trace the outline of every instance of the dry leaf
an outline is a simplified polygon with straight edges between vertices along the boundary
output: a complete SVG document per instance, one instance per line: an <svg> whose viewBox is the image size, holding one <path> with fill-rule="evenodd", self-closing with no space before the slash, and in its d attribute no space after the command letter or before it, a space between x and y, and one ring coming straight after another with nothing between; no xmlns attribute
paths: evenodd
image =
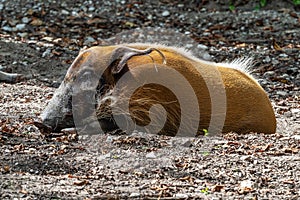
<svg viewBox="0 0 300 200"><path fill-rule="evenodd" d="M81 186L89 184L89 181L87 180L82 180L84 181L79 181L72 183L77 186Z"/></svg>
<svg viewBox="0 0 300 200"><path fill-rule="evenodd" d="M3 168L5 172L9 172L10 170L10 166L7 165L3 167Z"/></svg>
<svg viewBox="0 0 300 200"><path fill-rule="evenodd" d="M236 47L241 48L246 47L248 45L245 43L240 43L242 44L237 44Z"/></svg>
<svg viewBox="0 0 300 200"><path fill-rule="evenodd" d="M272 44L273 48L277 51L283 51L283 50L278 44L275 39L272 39Z"/></svg>
<svg viewBox="0 0 300 200"><path fill-rule="evenodd" d="M20 190L19 192L23 194L27 194L29 193L25 190Z"/></svg>
<svg viewBox="0 0 300 200"><path fill-rule="evenodd" d="M223 185L215 185L214 187L213 185L212 191L218 192L222 192L220 191L223 190L225 186Z"/></svg>
<svg viewBox="0 0 300 200"><path fill-rule="evenodd" d="M43 23L43 21L37 18L35 18L35 20L34 18L30 24L34 26L41 26Z"/></svg>

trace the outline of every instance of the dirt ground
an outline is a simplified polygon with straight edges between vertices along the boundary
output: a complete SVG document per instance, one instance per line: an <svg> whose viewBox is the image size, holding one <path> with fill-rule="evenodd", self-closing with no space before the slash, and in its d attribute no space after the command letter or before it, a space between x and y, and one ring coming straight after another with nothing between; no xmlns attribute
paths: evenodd
<svg viewBox="0 0 300 200"><path fill-rule="evenodd" d="M233 6L219 1L153 1L149 3L141 1L61 1L48 0L43 2L18 0L14 1L2 0L0 4L0 70L24 74L27 80L14 84L0 83L0 199L198 199L300 199L300 193L300 28L300 17L299 6L295 6L291 1L272 1L265 6L261 6L258 1L234 1ZM240 135L233 133L222 135L191 138L167 137L135 132L122 135L107 134L90 137L70 132L44 134L32 123L37 119L63 78L66 71L81 48L97 45L144 41L149 42L161 42L185 47L201 58L218 62L249 56L254 58L253 75L267 92L274 108L277 120L277 133L270 135L255 133Z"/></svg>

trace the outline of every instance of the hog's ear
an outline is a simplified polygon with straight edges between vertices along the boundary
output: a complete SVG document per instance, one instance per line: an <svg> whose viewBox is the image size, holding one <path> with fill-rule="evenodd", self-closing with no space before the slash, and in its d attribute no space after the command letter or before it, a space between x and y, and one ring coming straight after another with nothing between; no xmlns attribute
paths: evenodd
<svg viewBox="0 0 300 200"><path fill-rule="evenodd" d="M153 48L148 48L144 50L136 49L128 47L122 46L117 48L112 52L111 63L115 63L112 66L111 70L113 74L117 74L121 72L124 67L127 63L127 62L131 57L136 56L144 55L148 55L153 51L157 51L163 58L165 64L165 59L164 55L160 52L160 50ZM153 60L151 56L150 56L152 60Z"/></svg>

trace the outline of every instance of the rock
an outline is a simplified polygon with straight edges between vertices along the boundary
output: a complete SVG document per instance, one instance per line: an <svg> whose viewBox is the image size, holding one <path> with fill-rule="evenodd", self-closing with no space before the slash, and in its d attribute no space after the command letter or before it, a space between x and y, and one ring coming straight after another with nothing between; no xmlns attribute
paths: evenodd
<svg viewBox="0 0 300 200"><path fill-rule="evenodd" d="M53 40L53 38L51 37L44 37L40 39L48 42L52 42Z"/></svg>
<svg viewBox="0 0 300 200"><path fill-rule="evenodd" d="M248 155L243 155L245 156L241 156L240 159L241 160L248 160L252 157Z"/></svg>
<svg viewBox="0 0 300 200"><path fill-rule="evenodd" d="M43 58L49 56L51 53L51 49L47 49L47 50L43 52L42 56Z"/></svg>
<svg viewBox="0 0 300 200"><path fill-rule="evenodd" d="M170 12L166 10L164 12L163 10L162 16L165 17L169 16L170 14Z"/></svg>
<svg viewBox="0 0 300 200"><path fill-rule="evenodd" d="M152 20L153 19L153 15L149 14L147 17L148 20Z"/></svg>
<svg viewBox="0 0 300 200"><path fill-rule="evenodd" d="M292 138L296 140L300 140L300 135L295 135L290 138Z"/></svg>
<svg viewBox="0 0 300 200"><path fill-rule="evenodd" d="M4 26L3 25L2 30L9 32L13 31L12 30L12 28L8 26Z"/></svg>
<svg viewBox="0 0 300 200"><path fill-rule="evenodd" d="M282 141L289 140L291 138L289 137L285 136L287 137L283 137L278 140Z"/></svg>
<svg viewBox="0 0 300 200"><path fill-rule="evenodd" d="M201 49L206 50L208 49L208 46L202 44L198 44L197 47Z"/></svg>
<svg viewBox="0 0 300 200"><path fill-rule="evenodd" d="M146 158L153 159L157 158L155 157L157 156L153 153L155 152L149 152L151 153L146 154Z"/></svg>
<svg viewBox="0 0 300 200"><path fill-rule="evenodd" d="M271 62L271 58L268 56L262 61L266 63L267 63Z"/></svg>
<svg viewBox="0 0 300 200"><path fill-rule="evenodd" d="M288 74L284 74L280 77L286 79L290 79L290 76Z"/></svg>
<svg viewBox="0 0 300 200"><path fill-rule="evenodd" d="M269 82L264 79L257 79L258 83L263 86L269 84L267 83Z"/></svg>
<svg viewBox="0 0 300 200"><path fill-rule="evenodd" d="M292 112L288 111L284 113L284 116L290 118L288 117L292 117Z"/></svg>
<svg viewBox="0 0 300 200"><path fill-rule="evenodd" d="M26 38L28 35L29 34L25 32L23 33L18 33L16 34L22 38Z"/></svg>
<svg viewBox="0 0 300 200"><path fill-rule="evenodd" d="M88 11L93 12L95 9L95 7L91 6L93 7L89 7L88 10Z"/></svg>
<svg viewBox="0 0 300 200"><path fill-rule="evenodd" d="M92 43L96 41L93 37L89 36L85 38L84 45L87 45Z"/></svg>
<svg viewBox="0 0 300 200"><path fill-rule="evenodd" d="M136 198L140 197L140 193L132 193L128 196L131 198Z"/></svg>
<svg viewBox="0 0 300 200"><path fill-rule="evenodd" d="M111 136L107 136L106 141L106 143L112 143L113 141L113 137Z"/></svg>
<svg viewBox="0 0 300 200"><path fill-rule="evenodd" d="M270 78L275 76L275 72L273 71L269 71L265 72L263 76L266 78Z"/></svg>
<svg viewBox="0 0 300 200"><path fill-rule="evenodd" d="M100 159L105 159L113 157L112 156L112 155L109 151L109 153L102 155L100 155Z"/></svg>
<svg viewBox="0 0 300 200"><path fill-rule="evenodd" d="M241 182L239 187L241 188L239 189L246 190L252 190L253 184L254 183L250 180L245 180Z"/></svg>
<svg viewBox="0 0 300 200"><path fill-rule="evenodd" d="M277 59L273 59L272 62L273 65L278 65L280 63Z"/></svg>
<svg viewBox="0 0 300 200"><path fill-rule="evenodd" d="M66 129L62 129L61 132L69 135L70 134L76 134L77 132L75 128L64 128Z"/></svg>
<svg viewBox="0 0 300 200"><path fill-rule="evenodd" d="M211 56L209 56L211 55L206 52L205 52L201 54L201 57L205 60L209 61L212 60Z"/></svg>
<svg viewBox="0 0 300 200"><path fill-rule="evenodd" d="M12 152L8 149L5 149L4 151L5 153L9 153Z"/></svg>
<svg viewBox="0 0 300 200"><path fill-rule="evenodd" d="M288 57L288 55L284 53L283 54L279 54L280 57L284 57L284 58Z"/></svg>
<svg viewBox="0 0 300 200"><path fill-rule="evenodd" d="M189 196L187 194L183 194L180 193L176 194L173 196L177 199L188 199Z"/></svg>
<svg viewBox="0 0 300 200"><path fill-rule="evenodd" d="M291 111L292 114L296 114L300 113L300 109L296 108L292 108Z"/></svg>
<svg viewBox="0 0 300 200"><path fill-rule="evenodd" d="M69 15L71 13L68 11L63 9L61 12L63 15Z"/></svg>
<svg viewBox="0 0 300 200"><path fill-rule="evenodd" d="M30 19L27 17L23 17L22 19L22 23L26 24L30 22Z"/></svg>
<svg viewBox="0 0 300 200"><path fill-rule="evenodd" d="M277 91L276 94L280 96L284 97L288 96L288 93L284 91Z"/></svg>

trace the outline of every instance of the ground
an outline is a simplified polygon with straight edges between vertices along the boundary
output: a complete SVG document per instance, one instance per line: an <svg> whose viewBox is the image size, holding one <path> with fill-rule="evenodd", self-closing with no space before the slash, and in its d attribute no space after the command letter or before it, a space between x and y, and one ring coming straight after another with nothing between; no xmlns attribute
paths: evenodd
<svg viewBox="0 0 300 200"><path fill-rule="evenodd" d="M232 5L218 1L153 1L149 3L138 1L83 1L54 1L50 0L41 2L0 0L0 68L4 71L24 74L27 80L14 84L0 83L0 198L2 199L142 199L298 199L300 195L300 106L299 102L300 94L300 19L299 6L295 6L291 1L270 1L266 6L260 7L259 1L234 1ZM173 45L179 45L191 50L197 57L218 62L227 62L235 58L254 57L253 74L268 94L274 108L278 124L276 134L268 135L257 133L242 135L231 133L221 135L190 138L167 137L135 132L122 135L107 134L89 137L70 132L44 134L32 123L37 119L63 78L66 71L81 48L97 45L110 44L135 41L162 42Z"/></svg>

